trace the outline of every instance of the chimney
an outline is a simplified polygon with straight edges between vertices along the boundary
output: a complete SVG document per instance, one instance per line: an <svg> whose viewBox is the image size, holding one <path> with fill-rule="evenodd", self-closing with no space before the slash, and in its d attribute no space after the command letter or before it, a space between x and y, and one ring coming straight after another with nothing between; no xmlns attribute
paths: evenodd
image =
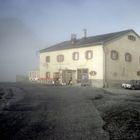
<svg viewBox="0 0 140 140"><path fill-rule="evenodd" d="M73 45L76 41L76 34L71 34L71 42Z"/></svg>
<svg viewBox="0 0 140 140"><path fill-rule="evenodd" d="M83 34L82 38L86 38L87 36L87 29L83 29Z"/></svg>

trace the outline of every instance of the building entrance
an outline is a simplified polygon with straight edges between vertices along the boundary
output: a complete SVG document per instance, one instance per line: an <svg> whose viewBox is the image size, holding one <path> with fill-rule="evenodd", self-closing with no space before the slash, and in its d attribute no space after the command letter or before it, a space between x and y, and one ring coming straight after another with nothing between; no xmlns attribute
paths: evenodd
<svg viewBox="0 0 140 140"><path fill-rule="evenodd" d="M78 83L82 83L80 82L85 79L88 80L88 72L89 70L85 68L83 69L77 69L77 79Z"/></svg>
<svg viewBox="0 0 140 140"><path fill-rule="evenodd" d="M62 83L70 84L75 83L75 76L76 70L62 70Z"/></svg>

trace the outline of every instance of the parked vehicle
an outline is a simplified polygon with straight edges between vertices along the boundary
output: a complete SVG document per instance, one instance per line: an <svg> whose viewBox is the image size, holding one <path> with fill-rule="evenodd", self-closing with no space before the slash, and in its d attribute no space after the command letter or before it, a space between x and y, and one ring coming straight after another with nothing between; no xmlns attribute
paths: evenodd
<svg viewBox="0 0 140 140"><path fill-rule="evenodd" d="M131 80L127 82L122 84L122 87L128 89L140 89L140 80Z"/></svg>
<svg viewBox="0 0 140 140"><path fill-rule="evenodd" d="M123 83L122 86L122 88L126 88L127 87L127 83Z"/></svg>

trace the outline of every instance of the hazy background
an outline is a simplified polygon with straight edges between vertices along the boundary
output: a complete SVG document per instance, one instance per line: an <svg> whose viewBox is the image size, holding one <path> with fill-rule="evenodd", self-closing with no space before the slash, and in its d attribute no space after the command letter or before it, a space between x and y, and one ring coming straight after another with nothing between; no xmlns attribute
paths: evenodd
<svg viewBox="0 0 140 140"><path fill-rule="evenodd" d="M30 70L38 68L38 50L49 46L65 40L69 40L71 33L76 33L78 37L81 37L83 28L86 28L88 36L106 33L118 31L128 29L134 29L140 35L140 0L0 0L0 81L15 81L15 74L26 74Z"/></svg>

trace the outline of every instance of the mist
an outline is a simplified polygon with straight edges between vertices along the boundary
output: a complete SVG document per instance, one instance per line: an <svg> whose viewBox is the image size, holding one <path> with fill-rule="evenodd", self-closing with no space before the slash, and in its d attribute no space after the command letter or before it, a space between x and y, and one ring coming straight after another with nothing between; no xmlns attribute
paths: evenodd
<svg viewBox="0 0 140 140"><path fill-rule="evenodd" d="M123 31L121 30L131 29L135 30L140 35L140 20L139 16L140 10L140 1L125 0L125 1L120 0L116 1L90 0L0 0L0 81L15 81L16 75L20 75L27 74L31 70L38 69L39 65L39 60L37 52L42 49L61 42L70 39L71 32L77 34L77 38L81 37L82 29L87 28L87 36L90 36L112 32Z"/></svg>
<svg viewBox="0 0 140 140"><path fill-rule="evenodd" d="M11 17L9 18L0 18L0 81L6 82L7 81L15 81L16 79L16 75L24 75L28 74L28 71L33 69L37 69L38 67L38 57L37 52L40 46L39 45L39 40L32 30L21 20L17 18Z"/></svg>

